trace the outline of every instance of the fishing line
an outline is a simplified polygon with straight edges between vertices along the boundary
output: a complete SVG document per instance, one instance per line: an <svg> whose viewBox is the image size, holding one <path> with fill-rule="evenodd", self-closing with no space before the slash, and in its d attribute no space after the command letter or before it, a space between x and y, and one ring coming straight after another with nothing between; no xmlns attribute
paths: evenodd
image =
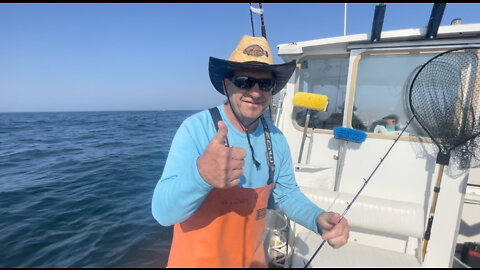
<svg viewBox="0 0 480 270"><path fill-rule="evenodd" d="M251 22L252 32L252 36L255 37L254 26L253 22L253 18L251 6L251 3L249 3L250 7L249 9L250 11Z"/></svg>

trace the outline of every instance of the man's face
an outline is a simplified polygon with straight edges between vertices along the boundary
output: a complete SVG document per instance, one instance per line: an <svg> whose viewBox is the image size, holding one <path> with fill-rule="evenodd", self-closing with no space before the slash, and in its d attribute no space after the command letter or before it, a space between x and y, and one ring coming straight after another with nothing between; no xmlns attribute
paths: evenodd
<svg viewBox="0 0 480 270"><path fill-rule="evenodd" d="M230 79L226 78L225 83L230 100L231 105L240 119L245 125L249 124L263 114L263 113L270 103L273 89L269 91L264 91L260 90L259 84L255 83L251 89L243 89L234 85ZM272 72L259 70L247 70L243 71L236 71L233 76L245 76L257 79L272 79Z"/></svg>

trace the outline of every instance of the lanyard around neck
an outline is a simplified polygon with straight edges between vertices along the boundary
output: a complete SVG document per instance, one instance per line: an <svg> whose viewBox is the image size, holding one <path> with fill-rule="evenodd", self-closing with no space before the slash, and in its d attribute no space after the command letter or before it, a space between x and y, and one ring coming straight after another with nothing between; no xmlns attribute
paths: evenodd
<svg viewBox="0 0 480 270"><path fill-rule="evenodd" d="M269 129L266 121L263 116L260 117L264 131L265 142L266 146L266 157L269 169L269 178L267 184L269 184L273 183L275 168L273 151L273 147L272 143ZM212 118L215 126L216 131L218 131L218 121L222 120L223 121L219 111L217 107L214 107L209 109ZM226 138L224 143L226 147L229 147L228 139Z"/></svg>

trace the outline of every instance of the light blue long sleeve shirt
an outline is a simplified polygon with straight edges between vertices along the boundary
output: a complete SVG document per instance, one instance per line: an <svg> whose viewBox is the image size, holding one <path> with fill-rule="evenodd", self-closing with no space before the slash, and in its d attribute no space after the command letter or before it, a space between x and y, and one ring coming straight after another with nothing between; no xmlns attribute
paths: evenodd
<svg viewBox="0 0 480 270"><path fill-rule="evenodd" d="M202 179L197 169L197 158L201 155L217 132L208 109L195 114L184 120L174 136L164 169L163 173L155 188L152 200L152 213L155 219L163 226L169 226L183 221L190 217L200 206L213 187ZM289 146L283 134L270 121L266 119L270 131L273 148L275 167L274 182L276 182L272 195L275 202L284 213L292 220L319 234L316 218L324 211L311 202L299 189L295 180ZM241 147L247 152L243 174L240 179L239 187L252 188L262 187L266 185L269 176L266 155L266 147L263 127L260 122L257 128L250 136L251 143L254 149L256 159L262 165L257 169L252 160L252 154L245 134L235 129L226 116L223 104L217 107L228 129L227 137L231 147Z"/></svg>

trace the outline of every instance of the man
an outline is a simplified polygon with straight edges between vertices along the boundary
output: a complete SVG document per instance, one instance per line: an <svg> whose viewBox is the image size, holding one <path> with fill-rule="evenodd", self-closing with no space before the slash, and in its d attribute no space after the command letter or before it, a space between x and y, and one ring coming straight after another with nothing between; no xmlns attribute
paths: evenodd
<svg viewBox="0 0 480 270"><path fill-rule="evenodd" d="M183 122L174 137L162 176L156 186L152 200L152 214L162 226L175 225L168 267L266 267L261 241L265 226L265 215L268 202L271 194L281 210L291 219L320 234L336 249L348 241L349 229L346 218L339 223L339 213L325 212L309 201L300 191L295 181L290 151L284 136L272 123L262 117L273 95L283 88L295 70L295 61L274 66L271 51L265 38L244 35L228 61L211 57L209 65L210 78L216 90L227 97L228 102L217 107L194 114Z"/></svg>

